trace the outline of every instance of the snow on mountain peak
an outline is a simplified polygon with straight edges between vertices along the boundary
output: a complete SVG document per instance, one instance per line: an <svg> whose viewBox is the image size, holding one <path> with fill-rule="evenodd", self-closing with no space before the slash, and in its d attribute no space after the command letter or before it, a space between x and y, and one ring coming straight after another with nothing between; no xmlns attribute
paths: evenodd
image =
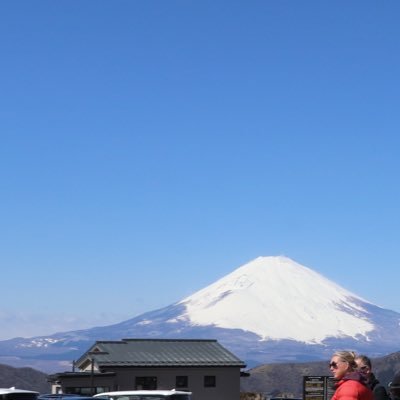
<svg viewBox="0 0 400 400"><path fill-rule="evenodd" d="M240 329L252 332L260 336L263 340L272 339L291 339L308 343L319 343L328 336L336 337L366 335L375 327L367 320L365 311L360 304L368 302L331 281L314 271L286 257L277 256L275 257L260 257L240 267L214 283L179 302L186 307L185 317L194 325L212 325L223 328Z"/></svg>

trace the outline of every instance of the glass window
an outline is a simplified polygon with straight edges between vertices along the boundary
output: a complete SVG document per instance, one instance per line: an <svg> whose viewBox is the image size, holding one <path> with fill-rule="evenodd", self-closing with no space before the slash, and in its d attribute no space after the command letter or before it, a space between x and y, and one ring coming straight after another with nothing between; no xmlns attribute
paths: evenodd
<svg viewBox="0 0 400 400"><path fill-rule="evenodd" d="M178 388L187 388L188 386L188 376L176 376L176 382L175 387Z"/></svg>
<svg viewBox="0 0 400 400"><path fill-rule="evenodd" d="M144 377L136 377L135 382L135 386L136 390L156 390L157 388L157 377L146 376Z"/></svg>
<svg viewBox="0 0 400 400"><path fill-rule="evenodd" d="M204 387L216 387L216 376L204 376Z"/></svg>

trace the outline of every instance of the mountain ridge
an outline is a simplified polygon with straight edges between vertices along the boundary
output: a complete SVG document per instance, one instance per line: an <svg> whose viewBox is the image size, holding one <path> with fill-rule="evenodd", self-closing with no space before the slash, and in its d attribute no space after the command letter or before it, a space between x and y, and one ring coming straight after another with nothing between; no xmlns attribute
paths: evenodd
<svg viewBox="0 0 400 400"><path fill-rule="evenodd" d="M212 284L171 305L144 313L116 324L29 338L17 338L0 342L0 362L7 364L10 359L15 366L25 365L51 372L67 367L97 340L120 340L124 338L182 338L215 339L247 363L249 367L272 362L297 362L327 359L335 349L348 348L377 357L396 351L400 329L400 314L377 306L331 281L309 268L301 265L286 257L259 257L241 266Z"/></svg>

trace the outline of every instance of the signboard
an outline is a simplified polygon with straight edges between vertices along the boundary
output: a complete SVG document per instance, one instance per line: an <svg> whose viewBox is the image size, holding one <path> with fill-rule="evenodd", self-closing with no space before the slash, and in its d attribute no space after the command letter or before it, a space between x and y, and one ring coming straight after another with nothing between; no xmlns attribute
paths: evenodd
<svg viewBox="0 0 400 400"><path fill-rule="evenodd" d="M334 386L334 382L332 376L303 376L303 400L330 400L333 395L335 390Z"/></svg>

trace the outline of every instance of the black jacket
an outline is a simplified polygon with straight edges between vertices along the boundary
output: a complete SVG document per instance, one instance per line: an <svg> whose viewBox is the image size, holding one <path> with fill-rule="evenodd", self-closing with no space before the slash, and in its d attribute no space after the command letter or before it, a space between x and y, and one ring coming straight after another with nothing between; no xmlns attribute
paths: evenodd
<svg viewBox="0 0 400 400"><path fill-rule="evenodd" d="M389 400L389 397L387 392L384 386L380 384L380 383L377 379L373 373L371 373L371 374L368 381L368 385L373 392L374 398L374 400Z"/></svg>

